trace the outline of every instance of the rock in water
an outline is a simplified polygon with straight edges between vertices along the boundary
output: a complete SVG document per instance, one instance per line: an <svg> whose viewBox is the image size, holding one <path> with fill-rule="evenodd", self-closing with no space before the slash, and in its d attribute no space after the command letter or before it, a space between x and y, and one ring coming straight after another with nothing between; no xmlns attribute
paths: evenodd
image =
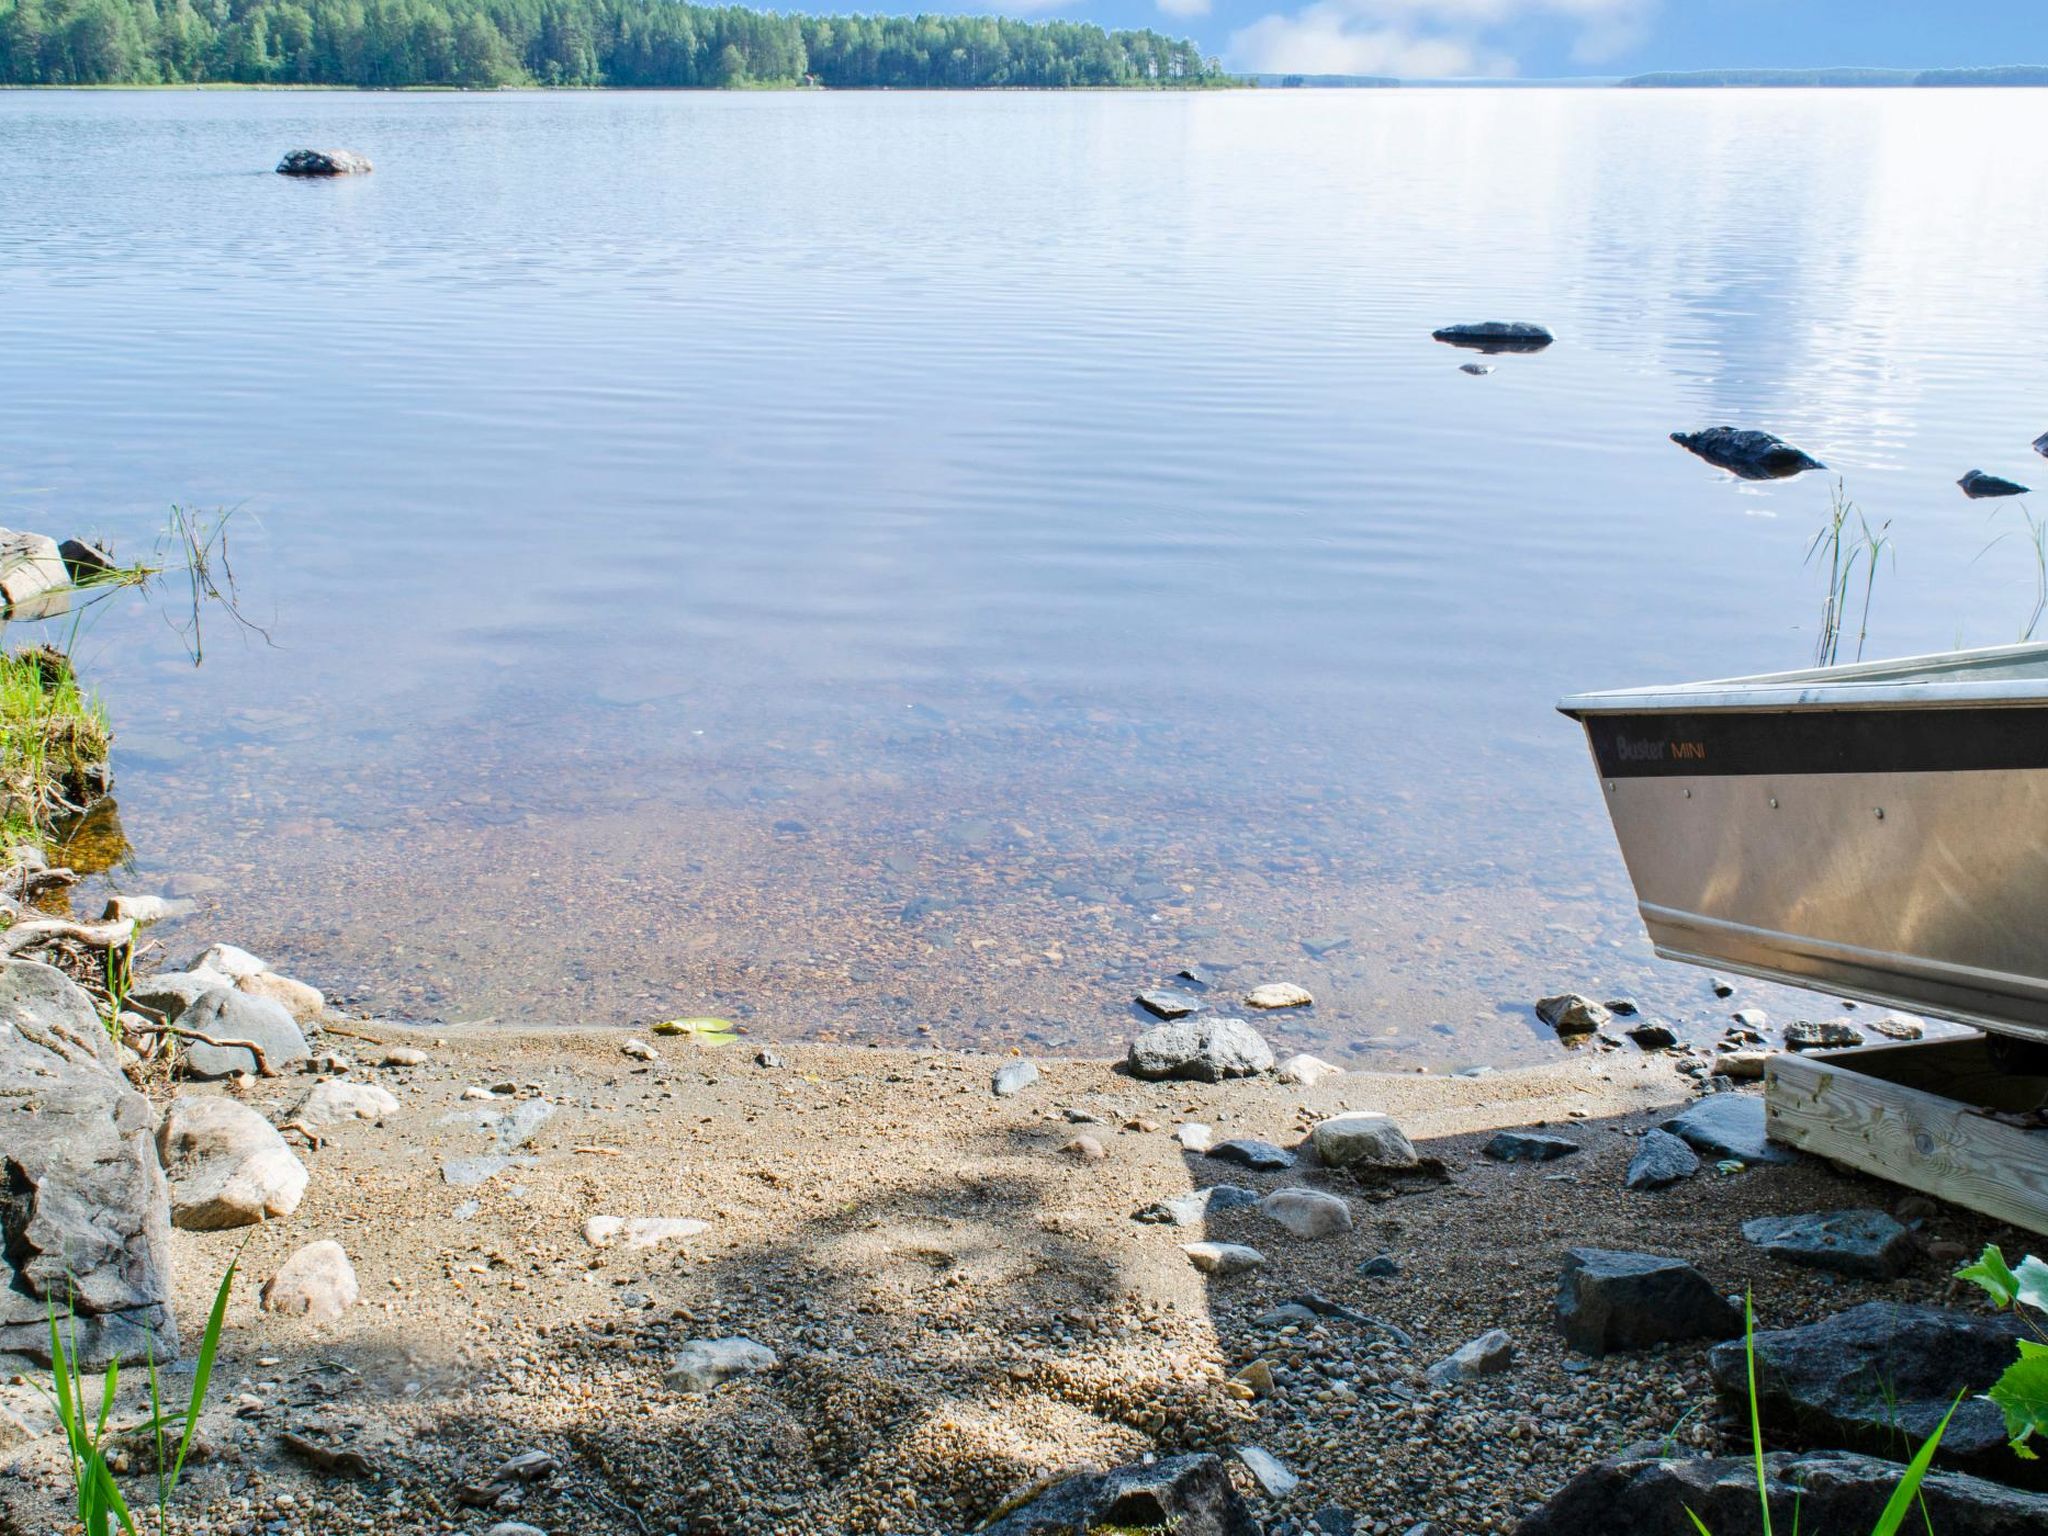
<svg viewBox="0 0 2048 1536"><path fill-rule="evenodd" d="M1168 1023L1144 1032L1130 1046L1126 1066L1133 1076L1148 1080L1181 1079L1215 1082L1269 1071L1275 1064L1274 1054L1265 1040L1243 1020L1231 1018L1206 1018Z"/></svg>
<svg viewBox="0 0 2048 1536"><path fill-rule="evenodd" d="M1416 1166L1419 1159L1409 1138L1388 1115L1372 1111L1354 1111L1328 1118L1315 1126L1310 1139L1324 1165L1337 1168L1358 1166L1404 1168Z"/></svg>
<svg viewBox="0 0 2048 1536"><path fill-rule="evenodd" d="M1742 1316L1693 1266L1675 1257L1589 1248L1569 1249L1556 1304L1556 1317L1569 1345L1580 1353L1596 1356L1689 1339L1725 1339L1742 1331Z"/></svg>
<svg viewBox="0 0 2048 1536"><path fill-rule="evenodd" d="M317 150L299 149L287 153L275 168L278 174L297 177L331 177L369 173L374 168L367 158L353 151L338 149Z"/></svg>
<svg viewBox="0 0 2048 1536"><path fill-rule="evenodd" d="M1671 440L1710 463L1746 480L1785 479L1808 470L1826 468L1821 462L1768 432L1720 426L1692 433L1672 432Z"/></svg>
<svg viewBox="0 0 2048 1536"><path fill-rule="evenodd" d="M1700 1167L1700 1158L1685 1141L1666 1131L1654 1128L1644 1133L1626 1172L1625 1183L1631 1189L1650 1191L1663 1189L1693 1176Z"/></svg>
<svg viewBox="0 0 2048 1536"><path fill-rule="evenodd" d="M1312 1239L1351 1230L1353 1221L1349 1206L1341 1197L1301 1187L1277 1190L1260 1201L1261 1213L1299 1238Z"/></svg>
<svg viewBox="0 0 2048 1536"><path fill-rule="evenodd" d="M1696 1101L1684 1111L1661 1123L1659 1128L1688 1142L1696 1151L1717 1158L1730 1158L1753 1164L1787 1164L1797 1161L1797 1153L1767 1141L1765 1104L1761 1098L1741 1093L1718 1093Z"/></svg>
<svg viewBox="0 0 2048 1536"><path fill-rule="evenodd" d="M45 535L0 529L0 611L18 617L40 617L63 612L69 603L65 591L71 579L56 541Z"/></svg>
<svg viewBox="0 0 2048 1536"><path fill-rule="evenodd" d="M1872 1302L1804 1327L1758 1333L1755 1337L1759 1411L1766 1434L1797 1445L1819 1444L1875 1454L1919 1447L1961 1395L1937 1453L1937 1462L2009 1481L2038 1481L2048 1464L2022 1462L2007 1447L2003 1415L1998 1406L1981 1396L2013 1361L2024 1327L2013 1317L1968 1314L1929 1307ZM1709 1350L1709 1371L1724 1403L1748 1414L1748 1358L1739 1338Z"/></svg>
<svg viewBox="0 0 2048 1536"><path fill-rule="evenodd" d="M170 1225L166 1186L153 1143L154 1113L116 1065L112 1042L85 995L62 972L39 963L0 959L0 1349L49 1363L49 1307L71 1301L80 1362L95 1369L113 1358L139 1362L152 1346L159 1361L176 1357L179 1337L170 1308Z"/></svg>
<svg viewBox="0 0 2048 1536"><path fill-rule="evenodd" d="M1260 1529L1234 1487L1220 1458L1213 1454L1192 1454L1067 1478L980 1528L980 1536L1064 1536L1101 1530L1172 1531L1174 1536L1258 1536Z"/></svg>
<svg viewBox="0 0 2048 1536"><path fill-rule="evenodd" d="M2029 494L2028 487L2008 479L1973 469L1960 478L1957 483L1968 499L1980 499L2010 497Z"/></svg>
<svg viewBox="0 0 2048 1536"><path fill-rule="evenodd" d="M1623 1456L1584 1470L1544 1507L1518 1525L1515 1536L1695 1536L1701 1528L1722 1536L1761 1536L1756 1466L1749 1458ZM1901 1464L1833 1450L1799 1455L1777 1451L1765 1457L1767 1495L1775 1529L1845 1532L1873 1530L1905 1471ZM1936 1472L1923 1482L1921 1496L1931 1528L1942 1536L2025 1536L2048 1528L2048 1498L1951 1472Z"/></svg>
<svg viewBox="0 0 2048 1536"><path fill-rule="evenodd" d="M1493 1136L1482 1150L1484 1155L1496 1161L1509 1162L1546 1162L1570 1156L1583 1150L1580 1143L1565 1137L1532 1132L1504 1131Z"/></svg>
<svg viewBox="0 0 2048 1536"><path fill-rule="evenodd" d="M1553 343L1555 336L1546 328L1533 322L1487 322L1454 324L1432 331L1433 340L1488 353L1527 352L1540 351Z"/></svg>
<svg viewBox="0 0 2048 1536"><path fill-rule="evenodd" d="M1787 1048L1796 1051L1849 1048L1865 1044L1862 1032L1847 1020L1825 1021L1796 1021L1786 1026L1783 1037Z"/></svg>
<svg viewBox="0 0 2048 1536"><path fill-rule="evenodd" d="M1538 1018L1550 1026L1562 1037L1594 1033L1611 1022L1612 1014L1602 1005L1579 994L1568 993L1540 999L1535 1006Z"/></svg>
<svg viewBox="0 0 2048 1536"><path fill-rule="evenodd" d="M1492 374L1495 370L1494 365L1468 362L1460 365L1460 371L1469 375L1483 377Z"/></svg>
<svg viewBox="0 0 2048 1536"><path fill-rule="evenodd" d="M1881 1211L1864 1209L1779 1217L1761 1217L1743 1223L1743 1237L1772 1255L1796 1263L1859 1278L1887 1280L1896 1278L1909 1267L1917 1251L1913 1238L1900 1223Z"/></svg>
<svg viewBox="0 0 2048 1536"><path fill-rule="evenodd" d="M779 1361L772 1350L750 1339L735 1336L719 1339L692 1341L683 1345L667 1370L665 1380L670 1387L694 1394L708 1394L733 1377L773 1370Z"/></svg>
<svg viewBox="0 0 2048 1536"><path fill-rule="evenodd" d="M359 1299L358 1281L341 1244L328 1239L307 1244L291 1256L262 1288L261 1305L266 1312L303 1317L315 1324L334 1320Z"/></svg>
<svg viewBox="0 0 2048 1536"><path fill-rule="evenodd" d="M1169 1021L1186 1017L1200 1011L1203 1005L1201 999L1189 993L1169 988L1160 988L1139 993L1135 999L1137 1003L1158 1018Z"/></svg>
<svg viewBox="0 0 2048 1536"><path fill-rule="evenodd" d="M1246 1006L1262 1010L1277 1010L1313 1006L1313 996L1304 988L1292 983L1269 983L1254 988L1245 998Z"/></svg>
<svg viewBox="0 0 2048 1536"><path fill-rule="evenodd" d="M257 1223L268 1218L290 1215L297 1208L308 1182L307 1170L262 1115L235 1100L209 1095L181 1095L170 1103L157 1137L158 1150L169 1184L172 1225L189 1230L215 1230Z"/></svg>
<svg viewBox="0 0 2048 1536"><path fill-rule="evenodd" d="M2032 448L2038 453L2048 458L2048 433L2044 433L2033 441Z"/></svg>

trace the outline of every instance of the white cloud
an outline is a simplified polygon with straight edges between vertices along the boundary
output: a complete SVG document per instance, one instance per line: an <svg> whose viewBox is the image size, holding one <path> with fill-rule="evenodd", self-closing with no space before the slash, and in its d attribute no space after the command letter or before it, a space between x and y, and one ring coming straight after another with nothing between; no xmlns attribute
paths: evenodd
<svg viewBox="0 0 2048 1536"><path fill-rule="evenodd" d="M1156 0L1158 9L1165 14L1178 17L1190 17L1206 15L1211 11L1211 0Z"/></svg>
<svg viewBox="0 0 2048 1536"><path fill-rule="evenodd" d="M1488 33L1504 24L1545 17L1579 25L1572 56L1586 63L1606 62L1639 41L1658 0L1314 0L1299 12L1269 14L1234 33L1229 50L1237 68L1260 73L1328 73L1397 75L1409 78L1516 74L1516 62L1489 42ZM1162 7L1191 0L1158 0Z"/></svg>

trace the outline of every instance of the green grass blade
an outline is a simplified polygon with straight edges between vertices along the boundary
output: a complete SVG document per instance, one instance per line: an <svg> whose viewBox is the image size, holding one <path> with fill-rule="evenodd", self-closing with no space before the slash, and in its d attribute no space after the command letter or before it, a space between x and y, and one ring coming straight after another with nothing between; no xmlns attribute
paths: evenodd
<svg viewBox="0 0 2048 1536"><path fill-rule="evenodd" d="M174 1491L195 1435L209 1386L220 1342L232 1283L240 1257L239 1251L220 1281L202 1338L197 1360L193 1385L177 1455L164 1497Z"/></svg>
<svg viewBox="0 0 2048 1536"><path fill-rule="evenodd" d="M1773 1536L1764 1445L1761 1430L1754 1332L1753 1296L1745 1293L1745 1345L1753 1457L1760 1507L1760 1516L1763 1536Z"/></svg>
<svg viewBox="0 0 2048 1536"><path fill-rule="evenodd" d="M1960 1394L1942 1420L1914 1457L1873 1529L1872 1536L1895 1536L1915 1504L1920 1487L1930 1468L1948 1424L1962 1398Z"/></svg>
<svg viewBox="0 0 2048 1536"><path fill-rule="evenodd" d="M1711 1531L1691 1508L1687 1507L1684 1512L1699 1536L1712 1536Z"/></svg>

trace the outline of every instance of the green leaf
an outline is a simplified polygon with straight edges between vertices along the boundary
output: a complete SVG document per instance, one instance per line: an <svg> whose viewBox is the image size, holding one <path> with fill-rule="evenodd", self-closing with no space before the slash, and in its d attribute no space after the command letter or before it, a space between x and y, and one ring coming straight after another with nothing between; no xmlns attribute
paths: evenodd
<svg viewBox="0 0 2048 1536"><path fill-rule="evenodd" d="M2027 1459L2034 1459L2036 1454L2026 1443L2031 1436L2039 1434L2048 1440L2048 1345L2022 1340L2018 1343L2019 1357L1985 1395L1999 1406L2005 1417L2007 1433L2015 1451Z"/></svg>
<svg viewBox="0 0 2048 1536"><path fill-rule="evenodd" d="M2037 1256L2030 1256L2022 1261L2015 1274L2018 1303L2048 1311L2048 1262Z"/></svg>
<svg viewBox="0 0 2048 1536"><path fill-rule="evenodd" d="M1915 1455L1873 1529L1872 1536L1895 1536L1913 1507L1921 1485L1928 1472L1949 1422L1961 1400L1960 1393L1940 1423Z"/></svg>
<svg viewBox="0 0 2048 1536"><path fill-rule="evenodd" d="M2007 1264L2000 1247L1994 1244L1987 1246L1977 1263L1957 1270L1954 1278L1976 1284L1990 1295L2000 1309L2012 1307L2018 1297L2020 1284L2018 1278Z"/></svg>
<svg viewBox="0 0 2048 1536"><path fill-rule="evenodd" d="M1687 1507L1685 1513L1699 1536L1712 1536L1711 1531L1694 1511Z"/></svg>
<svg viewBox="0 0 2048 1536"><path fill-rule="evenodd" d="M219 1346L232 1285L241 1254L239 1249L219 1283L199 1349L190 1399L184 1416L183 1431L164 1495L165 1500L175 1488L192 1445L209 1387Z"/></svg>

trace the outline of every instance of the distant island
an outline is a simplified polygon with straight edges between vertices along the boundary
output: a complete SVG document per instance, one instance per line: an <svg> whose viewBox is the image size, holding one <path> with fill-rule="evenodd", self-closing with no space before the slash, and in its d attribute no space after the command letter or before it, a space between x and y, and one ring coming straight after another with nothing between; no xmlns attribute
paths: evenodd
<svg viewBox="0 0 2048 1536"><path fill-rule="evenodd" d="M1742 69L1648 73L1619 80L1621 87L1648 88L1775 87L1862 88L2048 86L2048 66L2019 65L1982 68L1903 70L1847 67L1811 69Z"/></svg>
<svg viewBox="0 0 2048 1536"><path fill-rule="evenodd" d="M1158 34L1065 22L1028 23L986 16L808 16L651 0L199 0L0 0L0 84L31 86L230 84L375 88L520 86L662 88L828 87L917 89L1094 87L1185 88L1236 84L1190 42Z"/></svg>

